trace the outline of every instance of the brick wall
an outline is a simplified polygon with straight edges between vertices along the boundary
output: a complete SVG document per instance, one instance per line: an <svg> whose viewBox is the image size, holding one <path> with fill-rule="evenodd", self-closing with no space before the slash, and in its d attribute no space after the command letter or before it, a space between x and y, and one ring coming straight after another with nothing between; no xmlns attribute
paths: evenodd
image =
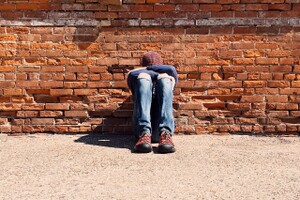
<svg viewBox="0 0 300 200"><path fill-rule="evenodd" d="M0 132L19 133L53 132L57 133L102 132L131 133L131 115L133 106L126 83L126 72L138 65L140 57L148 50L155 50L161 53L166 64L174 65L179 73L179 83L175 91L174 110L177 126L176 133L197 133L298 134L300 130L300 0L126 0L120 1L92 0L0 0Z"/></svg>

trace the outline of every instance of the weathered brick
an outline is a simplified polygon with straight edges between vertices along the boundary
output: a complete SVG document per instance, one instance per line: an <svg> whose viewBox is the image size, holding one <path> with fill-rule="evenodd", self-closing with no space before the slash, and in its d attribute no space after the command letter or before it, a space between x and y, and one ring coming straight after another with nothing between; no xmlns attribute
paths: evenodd
<svg viewBox="0 0 300 200"><path fill-rule="evenodd" d="M17 88L15 89L4 89L3 91L3 95L6 96L22 96L26 94L25 90L23 89Z"/></svg>
<svg viewBox="0 0 300 200"><path fill-rule="evenodd" d="M88 117L88 115L87 111L65 111L65 117L84 117L82 118Z"/></svg>
<svg viewBox="0 0 300 200"><path fill-rule="evenodd" d="M278 64L278 58L262 58L258 57L260 58L256 58L256 64L261 65L274 65Z"/></svg>
<svg viewBox="0 0 300 200"><path fill-rule="evenodd" d="M54 123L54 118L32 118L31 121L32 125L53 125Z"/></svg>
<svg viewBox="0 0 300 200"><path fill-rule="evenodd" d="M241 102L253 102L251 103L256 102L262 102L264 101L264 97L262 96L257 95L253 96L247 96L243 95L241 98Z"/></svg>
<svg viewBox="0 0 300 200"><path fill-rule="evenodd" d="M30 110L35 111L40 110L44 110L44 106L46 105L42 104L23 104L22 106L22 110Z"/></svg>
<svg viewBox="0 0 300 200"><path fill-rule="evenodd" d="M255 87L253 88L260 87L265 87L266 85L266 81L244 81L243 86L246 87Z"/></svg>
<svg viewBox="0 0 300 200"><path fill-rule="evenodd" d="M236 118L235 121L237 124L257 124L257 118L252 118L238 117L240 118Z"/></svg>
<svg viewBox="0 0 300 200"><path fill-rule="evenodd" d="M286 81L269 81L268 84L269 87L278 87L283 88L290 87L290 82Z"/></svg>
<svg viewBox="0 0 300 200"><path fill-rule="evenodd" d="M239 111L244 110L250 110L251 108L251 104L249 103L228 103L227 106L228 110L241 110Z"/></svg>
<svg viewBox="0 0 300 200"><path fill-rule="evenodd" d="M180 109L187 110L200 110L198 109L202 110L203 109L203 105L198 103L194 104L196 103L186 103L184 104L180 104L179 107Z"/></svg>
<svg viewBox="0 0 300 200"><path fill-rule="evenodd" d="M50 89L50 95L57 96L71 95L73 94L73 90L71 89Z"/></svg>
<svg viewBox="0 0 300 200"><path fill-rule="evenodd" d="M39 115L38 111L18 111L17 113L17 117L22 118L27 118L38 117L38 113Z"/></svg>
<svg viewBox="0 0 300 200"><path fill-rule="evenodd" d="M294 103L277 103L276 105L276 109L279 110L298 110L298 104Z"/></svg>
<svg viewBox="0 0 300 200"><path fill-rule="evenodd" d="M294 88L299 88L300 86L300 81L292 81L291 83L291 87Z"/></svg>
<svg viewBox="0 0 300 200"><path fill-rule="evenodd" d="M40 111L40 117L62 117L63 116L63 112L61 111Z"/></svg>
<svg viewBox="0 0 300 200"><path fill-rule="evenodd" d="M270 95L266 96L266 101L269 102L288 102L288 96L284 95L277 96L273 95L268 96Z"/></svg>
<svg viewBox="0 0 300 200"><path fill-rule="evenodd" d="M38 132L65 132L112 131L130 132L133 103L126 82L126 73L131 69L139 66L141 56L148 50L155 50L161 53L165 64L175 65L179 76L179 81L174 91L174 103L175 119L178 125L177 132L189 133L217 133L222 134L239 132L265 134L280 134L299 131L300 127L291 125L299 116L299 85L300 75L299 58L299 11L298 0L250 0L127 0L122 1L73 0L60 3L41 0L34 0L30 3L22 1L0 5L3 25L0 29L0 115L6 124L11 120L14 124L0 129L9 132L25 133ZM91 121L96 118L100 119L101 127ZM21 25L17 24L24 19L30 19ZM87 117L91 120L81 124Z"/></svg>
<svg viewBox="0 0 300 200"><path fill-rule="evenodd" d="M66 103L46 103L45 105L45 109L48 110L69 110L70 108L70 104Z"/></svg>

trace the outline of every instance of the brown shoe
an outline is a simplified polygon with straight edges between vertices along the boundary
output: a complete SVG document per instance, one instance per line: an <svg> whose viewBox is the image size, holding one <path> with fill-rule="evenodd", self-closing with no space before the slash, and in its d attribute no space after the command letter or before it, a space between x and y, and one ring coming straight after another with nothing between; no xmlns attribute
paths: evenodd
<svg viewBox="0 0 300 200"><path fill-rule="evenodd" d="M160 139L158 148L158 152L161 153L172 153L176 151L174 143L173 143L171 134L167 131L163 131L160 136Z"/></svg>
<svg viewBox="0 0 300 200"><path fill-rule="evenodd" d="M134 147L135 152L140 153L148 153L152 151L151 140L151 135L148 133L146 133L142 135L137 142Z"/></svg>

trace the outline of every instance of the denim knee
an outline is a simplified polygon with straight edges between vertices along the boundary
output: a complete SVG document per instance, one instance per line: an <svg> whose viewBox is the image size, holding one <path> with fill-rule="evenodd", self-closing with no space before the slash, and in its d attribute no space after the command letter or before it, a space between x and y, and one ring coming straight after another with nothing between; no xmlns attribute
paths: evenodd
<svg viewBox="0 0 300 200"><path fill-rule="evenodd" d="M140 73L137 78L138 79L144 79L151 80L151 76L149 74L145 73Z"/></svg>
<svg viewBox="0 0 300 200"><path fill-rule="evenodd" d="M162 86L165 90L169 90L173 91L175 84L175 79L171 76L167 75L169 74L164 73L163 74L159 74L157 78L157 81L160 86L161 88Z"/></svg>

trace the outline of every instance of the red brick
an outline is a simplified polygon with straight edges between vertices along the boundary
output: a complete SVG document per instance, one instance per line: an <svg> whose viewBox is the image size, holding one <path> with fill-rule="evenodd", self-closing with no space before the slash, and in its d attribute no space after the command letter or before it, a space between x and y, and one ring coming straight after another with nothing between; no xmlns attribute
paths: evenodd
<svg viewBox="0 0 300 200"><path fill-rule="evenodd" d="M216 0L193 0L193 3L216 3Z"/></svg>
<svg viewBox="0 0 300 200"><path fill-rule="evenodd" d="M247 4L246 6L246 10L252 10L257 11L264 10L268 10L268 4Z"/></svg>
<svg viewBox="0 0 300 200"><path fill-rule="evenodd" d="M50 90L48 89L26 89L27 94L42 95L50 95Z"/></svg>
<svg viewBox="0 0 300 200"><path fill-rule="evenodd" d="M300 86L300 81L292 81L291 83L291 87L295 88L299 88Z"/></svg>
<svg viewBox="0 0 300 200"><path fill-rule="evenodd" d="M235 119L236 123L239 124L257 124L257 118L249 118L239 117Z"/></svg>
<svg viewBox="0 0 300 200"><path fill-rule="evenodd" d="M271 11L270 10L268 11L263 11L259 12L259 16L263 18L276 18L276 17L281 15L281 11L276 10L274 11L275 10Z"/></svg>
<svg viewBox="0 0 300 200"><path fill-rule="evenodd" d="M68 1L63 4L44 0L32 0L31 4L27 2L9 3L0 9L3 20L18 20L24 17L36 23L49 17L60 20L47 27L42 26L34 27L29 24L21 27L7 26L0 27L0 85L0 116L12 118L14 123L7 131L24 132L58 132L113 131L130 132L130 118L133 107L132 97L126 83L126 71L138 65L141 57L147 50L156 50L163 54L164 63L176 66L180 80L174 91L174 108L179 126L176 131L209 133L248 132L263 134L280 134L299 131L299 126L286 125L295 122L300 103L298 82L300 78L299 56L300 38L298 34L297 19L300 15L297 2L278 0L249 0L124 0L122 5L105 5L95 0ZM105 124L98 128L96 123L87 122L82 125L80 118L100 119ZM190 26L202 20L211 23L217 18L217 23L222 22L227 26L210 24L203 26ZM38 121L39 117L54 119L55 123ZM100 29L93 24L95 19L102 19ZM234 16L236 25L226 25ZM55 16L46 12L51 10L57 11ZM110 70L120 65L123 70ZM224 122L232 124L223 126L217 124ZM65 21L70 24L55 25ZM72 25L70 19L74 19L76 24ZM105 117L114 117L107 121ZM250 23L258 23L254 27ZM78 113L68 111L84 111Z"/></svg>
<svg viewBox="0 0 300 200"><path fill-rule="evenodd" d="M251 108L251 104L249 103L228 103L227 107L229 111L230 110L238 110L236 111L240 110L238 111L245 110L250 110Z"/></svg>
<svg viewBox="0 0 300 200"><path fill-rule="evenodd" d="M39 112L37 111L18 111L17 113L17 117L21 118L25 118L38 117Z"/></svg>
<svg viewBox="0 0 300 200"><path fill-rule="evenodd" d="M113 19L118 17L118 16L117 12L96 12L95 14L95 18L104 19L108 19L106 18L110 19Z"/></svg>
<svg viewBox="0 0 300 200"><path fill-rule="evenodd" d="M34 111L43 110L44 108L44 104L23 104L22 106L22 110L30 110Z"/></svg>
<svg viewBox="0 0 300 200"><path fill-rule="evenodd" d="M70 110L91 110L93 109L93 105L91 104L87 105L89 104L77 103L74 103L70 104Z"/></svg>
<svg viewBox="0 0 300 200"><path fill-rule="evenodd" d="M147 1L145 0L123 0L123 3L128 4L143 4Z"/></svg>
<svg viewBox="0 0 300 200"><path fill-rule="evenodd" d="M43 66L41 70L41 72L64 72L65 71L65 67L61 66Z"/></svg>
<svg viewBox="0 0 300 200"><path fill-rule="evenodd" d="M230 94L230 89L209 89L207 92L208 95L226 95Z"/></svg>
<svg viewBox="0 0 300 200"><path fill-rule="evenodd" d="M41 81L40 84L41 87L45 89L46 88L63 88L64 84L62 81Z"/></svg>
<svg viewBox="0 0 300 200"><path fill-rule="evenodd" d="M284 1L279 2L281 3L275 4L270 4L269 6L269 10L281 10L279 11L287 10L285 11L291 10L291 6L293 5L289 4L280 4L284 2Z"/></svg>
<svg viewBox="0 0 300 200"><path fill-rule="evenodd" d="M7 123L9 121L5 118L0 118L0 125L3 125Z"/></svg>
<svg viewBox="0 0 300 200"><path fill-rule="evenodd" d="M288 96L284 95L279 96L269 95L267 96L266 97L266 101L269 102L288 102Z"/></svg>
<svg viewBox="0 0 300 200"><path fill-rule="evenodd" d="M71 95L73 94L73 90L71 89L51 89L50 91L50 95L57 96Z"/></svg>
<svg viewBox="0 0 300 200"><path fill-rule="evenodd" d="M17 97L12 97L11 100L11 102L16 103L34 103L35 101L33 97L15 96Z"/></svg>
<svg viewBox="0 0 300 200"><path fill-rule="evenodd" d="M279 110L298 110L298 104L294 103L277 103L276 105L276 109Z"/></svg>
<svg viewBox="0 0 300 200"><path fill-rule="evenodd" d="M269 67L267 66L246 66L246 71L253 72L269 72Z"/></svg>
<svg viewBox="0 0 300 200"><path fill-rule="evenodd" d="M202 11L221 11L222 9L222 5L218 4L200 4L199 10Z"/></svg>
<svg viewBox="0 0 300 200"><path fill-rule="evenodd" d="M253 65L254 63L254 59L252 58L233 58L233 63L236 65Z"/></svg>
<svg viewBox="0 0 300 200"><path fill-rule="evenodd" d="M53 125L54 123L54 118L32 118L31 121L32 125Z"/></svg>
<svg viewBox="0 0 300 200"><path fill-rule="evenodd" d="M61 111L40 111L40 117L62 117L63 116L63 112Z"/></svg>
<svg viewBox="0 0 300 200"><path fill-rule="evenodd" d="M26 94L25 90L24 89L20 89L17 88L13 89L4 89L3 91L3 95L6 96L21 96Z"/></svg>
<svg viewBox="0 0 300 200"><path fill-rule="evenodd" d="M216 117L218 118L213 118L212 121L213 124L233 124L234 123L234 119L232 118Z"/></svg>
<svg viewBox="0 0 300 200"><path fill-rule="evenodd" d="M288 117L289 116L289 112L287 111L269 111L268 116L271 117L277 117L275 118L282 117Z"/></svg>
<svg viewBox="0 0 300 200"><path fill-rule="evenodd" d="M14 66L1 66L0 71L1 72L15 72L17 68Z"/></svg>
<svg viewBox="0 0 300 200"><path fill-rule="evenodd" d="M87 111L65 111L65 117L85 117L83 118L88 117L88 115Z"/></svg>
<svg viewBox="0 0 300 200"><path fill-rule="evenodd" d="M278 64L278 58L265 58L260 57L256 58L256 64L261 65L274 65Z"/></svg>
<svg viewBox="0 0 300 200"><path fill-rule="evenodd" d="M89 87L87 88L109 88L111 85L111 83L107 81L105 82L106 81L102 81L100 82L88 82L87 86ZM126 86L127 85L122 82L121 84L126 87ZM79 92L85 92L83 91L77 91L77 92L81 93ZM101 80L105 80L107 79L103 79Z"/></svg>
<svg viewBox="0 0 300 200"><path fill-rule="evenodd" d="M241 98L241 102L252 102L250 103L257 102L262 102L264 101L264 97L262 96L257 95L253 96L247 96L243 95Z"/></svg>
<svg viewBox="0 0 300 200"><path fill-rule="evenodd" d="M135 11L133 12L137 11L142 12L147 12L155 10L153 9L153 5L129 5L128 8L130 11Z"/></svg>
<svg viewBox="0 0 300 200"><path fill-rule="evenodd" d="M279 33L279 27L273 26L269 27L257 27L257 33L260 34L272 34L274 35Z"/></svg>
<svg viewBox="0 0 300 200"><path fill-rule="evenodd" d="M277 88L255 88L256 95L257 94L278 94L279 89Z"/></svg>
<svg viewBox="0 0 300 200"><path fill-rule="evenodd" d="M4 126L0 126L0 132L3 133L7 133L11 132L11 126L9 125L2 125Z"/></svg>
<svg viewBox="0 0 300 200"><path fill-rule="evenodd" d="M77 96L62 96L60 97L59 98L60 102L65 103L80 102L82 102L83 101L83 97ZM57 102L56 100L54 103Z"/></svg>
<svg viewBox="0 0 300 200"><path fill-rule="evenodd" d="M268 86L272 88L272 87L279 88L285 88L290 87L290 82L288 81L268 81Z"/></svg>
<svg viewBox="0 0 300 200"><path fill-rule="evenodd" d="M294 117L300 117L300 111L291 111L290 115Z"/></svg>
<svg viewBox="0 0 300 200"><path fill-rule="evenodd" d="M242 81L233 81L228 80L224 81L219 81L219 82L218 86L222 88L237 88L242 87L243 84Z"/></svg>
<svg viewBox="0 0 300 200"><path fill-rule="evenodd" d="M280 58L280 64L283 65L290 65L294 64L295 60L294 58Z"/></svg>
<svg viewBox="0 0 300 200"><path fill-rule="evenodd" d="M245 7L239 7L237 11L235 13L235 17L242 18L257 18L258 16L258 12L254 11L249 11L247 10L246 12ZM238 11L241 10L243 11Z"/></svg>
<svg viewBox="0 0 300 200"><path fill-rule="evenodd" d="M236 34L252 34L256 33L256 28L254 27L234 27L233 32Z"/></svg>
<svg viewBox="0 0 300 200"><path fill-rule="evenodd" d="M232 34L233 30L233 27L227 26L219 26L215 27L211 27L210 30L210 34Z"/></svg>
<svg viewBox="0 0 300 200"><path fill-rule="evenodd" d="M122 3L122 1L120 0L103 0L99 3L106 5L121 5Z"/></svg>
<svg viewBox="0 0 300 200"><path fill-rule="evenodd" d="M0 3L2 4L0 8L0 10L15 10L16 9L16 5L14 4L6 4Z"/></svg>
<svg viewBox="0 0 300 200"><path fill-rule="evenodd" d="M146 3L153 4L163 3L167 3L170 1L168 0L146 0Z"/></svg>
<svg viewBox="0 0 300 200"><path fill-rule="evenodd" d="M226 105L224 104L226 103L221 102L219 103L205 103L203 104L206 108L211 110L212 109L218 109L216 110L220 109L224 109Z"/></svg>
<svg viewBox="0 0 300 200"><path fill-rule="evenodd" d="M97 90L95 89L74 89L74 94L77 95L95 95L97 92Z"/></svg>
<svg viewBox="0 0 300 200"><path fill-rule="evenodd" d="M46 103L45 108L47 110L69 110L70 106L69 104L65 103Z"/></svg>
<svg viewBox="0 0 300 200"><path fill-rule="evenodd" d="M274 43L256 43L255 46L257 49L277 49L278 48L278 44Z"/></svg>
<svg viewBox="0 0 300 200"><path fill-rule="evenodd" d="M264 81L244 81L243 86L246 87L255 87L253 88L260 87L265 87L266 86L266 82Z"/></svg>
<svg viewBox="0 0 300 200"><path fill-rule="evenodd" d="M187 12L197 11L199 10L199 6L196 4L180 4L176 5L176 10L181 11L189 11Z"/></svg>
<svg viewBox="0 0 300 200"><path fill-rule="evenodd" d="M156 11L155 15L157 15L155 16L159 15L161 14L157 12L170 11L174 11L176 7L175 8L175 4L173 5L168 4L170 5L154 5L154 11Z"/></svg>
<svg viewBox="0 0 300 200"><path fill-rule="evenodd" d="M85 82L64 82L63 84L65 88L85 88L87 85L87 83Z"/></svg>

